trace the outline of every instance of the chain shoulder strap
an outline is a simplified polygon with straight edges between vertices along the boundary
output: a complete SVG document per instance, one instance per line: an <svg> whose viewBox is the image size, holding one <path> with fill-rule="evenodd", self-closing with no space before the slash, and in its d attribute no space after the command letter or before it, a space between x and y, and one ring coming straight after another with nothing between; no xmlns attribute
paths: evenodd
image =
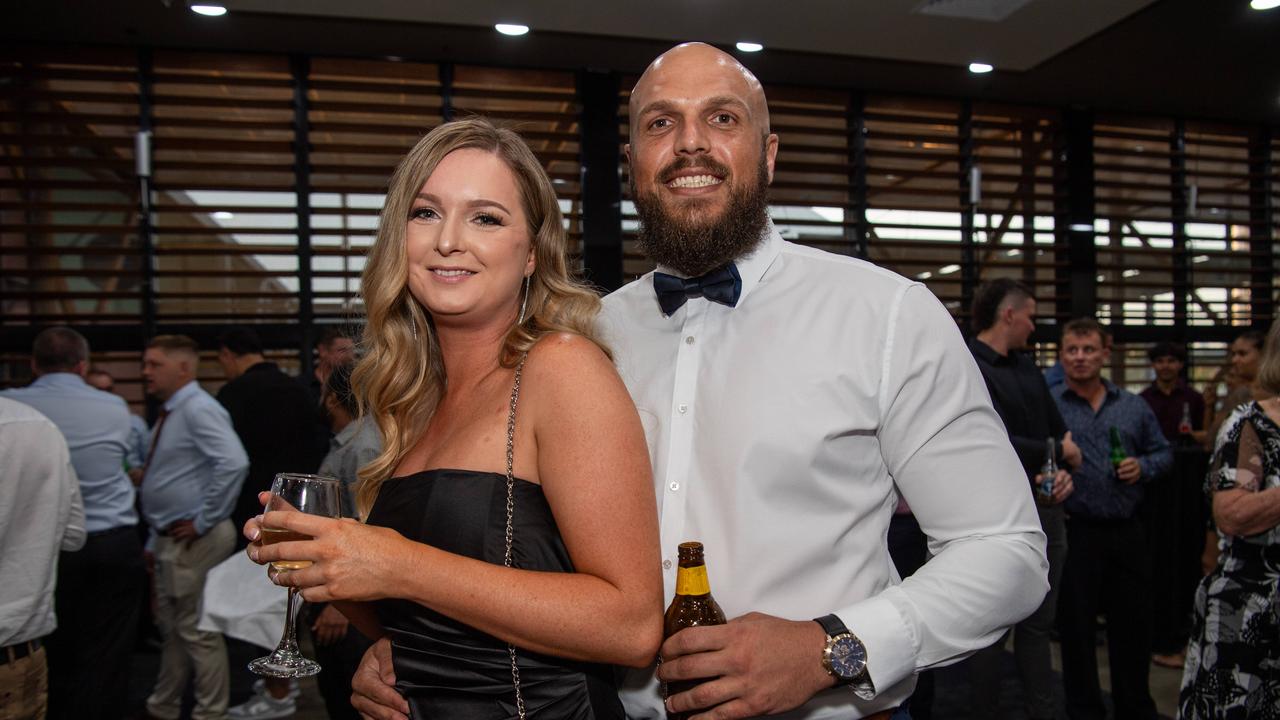
<svg viewBox="0 0 1280 720"><path fill-rule="evenodd" d="M516 366L513 387L510 399L506 447L506 514L504 567L512 568L513 540L514 490L513 459L514 441L517 407L523 367L528 353L522 355ZM517 715L520 720L526 720L526 710L522 691L515 647L508 642L508 649L511 665L511 673L515 696Z"/></svg>

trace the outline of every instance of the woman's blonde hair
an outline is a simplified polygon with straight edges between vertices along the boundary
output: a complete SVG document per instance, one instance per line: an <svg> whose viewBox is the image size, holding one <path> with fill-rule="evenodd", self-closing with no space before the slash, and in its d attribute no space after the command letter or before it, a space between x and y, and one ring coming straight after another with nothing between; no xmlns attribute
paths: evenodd
<svg viewBox="0 0 1280 720"><path fill-rule="evenodd" d="M1280 320L1273 321L1264 341L1258 372L1255 381L1260 388L1270 396L1280 395Z"/></svg>
<svg viewBox="0 0 1280 720"><path fill-rule="evenodd" d="M516 178L537 264L528 282L526 318L507 333L498 362L509 368L546 333L568 332L584 336L608 351L596 336L593 323L600 307L599 295L570 275L567 264L567 238L559 205L551 181L533 152L513 130L497 127L485 119L476 117L445 123L425 135L402 160L391 178L375 241L362 276L362 293L367 319L362 340L364 355L353 372L352 383L363 414L371 415L382 433L382 454L360 471L356 502L362 517L366 517L381 487L425 429L436 408L447 381L432 317L408 291L407 224L417 194L442 160L453 151L468 148L490 152L503 160Z"/></svg>

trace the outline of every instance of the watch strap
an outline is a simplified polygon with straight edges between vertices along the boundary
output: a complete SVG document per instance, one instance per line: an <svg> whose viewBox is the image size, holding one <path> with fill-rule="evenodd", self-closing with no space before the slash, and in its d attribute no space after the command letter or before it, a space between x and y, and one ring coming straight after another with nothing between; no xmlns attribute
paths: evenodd
<svg viewBox="0 0 1280 720"><path fill-rule="evenodd" d="M832 638L842 634L846 634L850 632L840 618L834 614L830 614L814 619L823 629L827 636Z"/></svg>

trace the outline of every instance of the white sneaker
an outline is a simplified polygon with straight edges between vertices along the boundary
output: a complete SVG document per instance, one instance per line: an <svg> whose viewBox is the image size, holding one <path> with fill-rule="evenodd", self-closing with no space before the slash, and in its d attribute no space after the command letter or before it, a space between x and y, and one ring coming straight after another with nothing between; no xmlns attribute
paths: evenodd
<svg viewBox="0 0 1280 720"><path fill-rule="evenodd" d="M296 711L296 704L293 697L287 696L282 699L277 699L264 692L258 692L243 704L229 708L227 712L227 717L233 720L267 720L292 717Z"/></svg>
<svg viewBox="0 0 1280 720"><path fill-rule="evenodd" d="M290 699L295 699L299 697L300 693L300 688L298 680L295 677L288 680L289 689L286 697ZM262 695L268 695L265 685L265 679L259 678L252 685L252 691L257 694Z"/></svg>

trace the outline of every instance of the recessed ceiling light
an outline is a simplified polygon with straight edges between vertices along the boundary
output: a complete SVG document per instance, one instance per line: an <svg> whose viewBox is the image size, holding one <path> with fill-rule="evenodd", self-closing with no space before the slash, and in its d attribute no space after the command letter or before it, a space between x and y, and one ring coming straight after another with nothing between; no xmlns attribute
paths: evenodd
<svg viewBox="0 0 1280 720"><path fill-rule="evenodd" d="M994 68L991 64L980 62L971 62L968 67L970 72L976 74L981 74L990 73Z"/></svg>
<svg viewBox="0 0 1280 720"><path fill-rule="evenodd" d="M949 264L938 269L938 274L942 275L951 274L961 269L958 264Z"/></svg>
<svg viewBox="0 0 1280 720"><path fill-rule="evenodd" d="M191 5L190 9L194 12L205 16L214 17L225 15L227 12L226 8L220 5L208 4L198 4L196 5Z"/></svg>
<svg viewBox="0 0 1280 720"><path fill-rule="evenodd" d="M212 214L213 218L217 220L230 220L234 218L234 214L230 212L226 211L217 211Z"/></svg>
<svg viewBox="0 0 1280 720"><path fill-rule="evenodd" d="M512 36L521 36L529 33L529 26L518 24L511 24L499 23L494 26L495 30L505 35Z"/></svg>
<svg viewBox="0 0 1280 720"><path fill-rule="evenodd" d="M764 46L761 44L753 42L736 42L736 47L739 51L751 53L762 51Z"/></svg>
<svg viewBox="0 0 1280 720"><path fill-rule="evenodd" d="M1280 0L1252 0L1250 4L1251 7L1256 10L1266 10L1273 9L1280 6Z"/></svg>
<svg viewBox="0 0 1280 720"><path fill-rule="evenodd" d="M1093 224L1083 223L1073 223L1068 226L1068 230L1076 232L1092 232L1094 228Z"/></svg>

